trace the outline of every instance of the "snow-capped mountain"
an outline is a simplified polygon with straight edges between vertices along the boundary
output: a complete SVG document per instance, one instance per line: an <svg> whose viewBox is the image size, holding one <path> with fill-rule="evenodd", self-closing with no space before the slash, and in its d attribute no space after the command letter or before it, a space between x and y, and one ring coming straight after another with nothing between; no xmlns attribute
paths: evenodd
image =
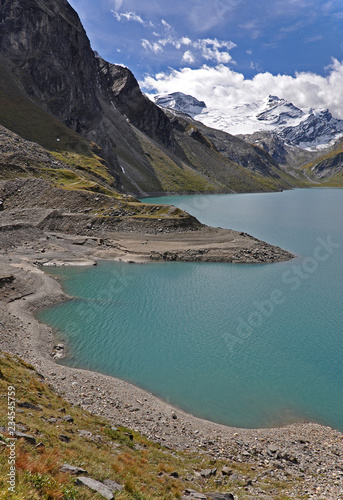
<svg viewBox="0 0 343 500"><path fill-rule="evenodd" d="M157 96L155 99L155 103L161 107L183 112L192 116L200 115L205 108L206 108L206 104L202 101L200 101L193 97L194 96L184 94L180 92L173 92L175 93L168 94L164 96Z"/></svg>
<svg viewBox="0 0 343 500"><path fill-rule="evenodd" d="M271 95L263 100L229 106L221 109L209 108L203 101L199 101L193 97L178 92L171 94L154 97L155 103L162 107L182 113L186 113L196 120L202 122L207 126L227 132L233 135L244 135L245 139L249 135L258 132L271 132L289 146L294 146L311 151L317 151L325 148L334 143L339 137L343 136L343 120L335 119L328 109L317 110L310 108L299 109L292 103Z"/></svg>

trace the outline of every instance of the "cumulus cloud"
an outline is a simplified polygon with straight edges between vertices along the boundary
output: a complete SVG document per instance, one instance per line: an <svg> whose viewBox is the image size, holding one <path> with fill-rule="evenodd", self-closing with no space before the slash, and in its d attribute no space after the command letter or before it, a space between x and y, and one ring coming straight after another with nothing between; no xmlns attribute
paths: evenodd
<svg viewBox="0 0 343 500"><path fill-rule="evenodd" d="M182 37L180 40L180 42L184 45L190 45L192 44L192 40L190 38L186 37Z"/></svg>
<svg viewBox="0 0 343 500"><path fill-rule="evenodd" d="M188 67L166 73L162 72L154 76L148 76L141 82L141 86L147 91L157 93L169 93L179 91L192 95L200 100L204 100L209 107L222 108L240 103L248 103L258 99L263 99L270 94L289 100L299 107L329 108L334 116L343 119L343 95L342 91L343 71L343 62L333 59L332 64L327 69L327 74L324 76L308 72L298 73L294 76L286 75L274 75L268 72L260 73L249 79L245 78L243 74L234 71L223 64L212 67L205 65L197 69L192 69Z"/></svg>
<svg viewBox="0 0 343 500"><path fill-rule="evenodd" d="M226 50L230 50L237 45L230 41L221 41L217 39L208 39L201 39L197 41L192 44L195 48L199 48L201 50L202 56L204 59L218 63L228 64L229 62L233 62L232 55ZM219 50L221 49L227 49L225 50Z"/></svg>

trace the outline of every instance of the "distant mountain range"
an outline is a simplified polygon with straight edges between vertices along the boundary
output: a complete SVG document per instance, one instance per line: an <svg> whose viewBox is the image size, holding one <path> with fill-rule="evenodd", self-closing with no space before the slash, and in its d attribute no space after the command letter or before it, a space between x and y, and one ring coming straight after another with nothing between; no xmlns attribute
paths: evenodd
<svg viewBox="0 0 343 500"><path fill-rule="evenodd" d="M288 144L312 151L323 149L336 142L343 134L343 120L335 119L327 108L317 110L312 108L302 109L290 102L271 95L264 100L217 109L207 107L205 103L191 96L177 92L171 94L155 97L154 101L159 106L188 114L196 120L200 121L209 127L213 127L231 134L248 136L257 132L270 132L277 135Z"/></svg>
<svg viewBox="0 0 343 500"><path fill-rule="evenodd" d="M328 109L299 108L289 101L271 95L262 100L230 106L220 109L208 107L205 102L198 100L192 96L178 92L165 95L150 96L156 104L177 114L185 114L209 127L234 135L256 145L260 146L272 156L275 161L295 176L302 174L310 180L317 181L324 178L335 178L341 183L341 176L337 179L337 174L341 174L343 165L340 159L342 155L343 125L343 120L335 119ZM332 160L335 168L329 168ZM301 171L295 171L302 167Z"/></svg>

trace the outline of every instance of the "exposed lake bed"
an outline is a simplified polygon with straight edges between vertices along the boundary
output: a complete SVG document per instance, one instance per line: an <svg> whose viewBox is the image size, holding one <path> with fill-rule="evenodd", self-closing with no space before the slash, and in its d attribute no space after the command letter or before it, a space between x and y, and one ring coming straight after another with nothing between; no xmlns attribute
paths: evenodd
<svg viewBox="0 0 343 500"><path fill-rule="evenodd" d="M315 424L297 424L271 429L238 429L220 425L194 417L164 402L147 392L120 380L100 374L54 363L50 355L53 344L52 330L32 319L32 311L38 307L51 304L66 298L55 279L47 275L31 264L31 259L40 255L38 251L25 254L23 250L19 255L15 251L3 256L3 269L15 275L18 287L17 291L8 291L9 303L3 311L2 321L7 330L20 332L17 337L2 335L2 347L18 354L34 364L52 385L74 403L106 416L113 422L133 427L165 445L194 450L205 450L214 457L223 456L231 460L256 461L257 465L265 460L270 461L271 471L278 464L286 466L294 477L301 480L301 473L313 478L319 468L325 466L321 478L311 479L312 483L328 492L324 498L338 498L340 479L342 436L340 432ZM304 284L316 277L318 270L311 272L313 261L307 261L304 269L302 257L314 257L313 251L318 245L316 233L306 254L300 247L284 246L299 256L288 264L299 266L302 273L307 273L297 290L289 290L296 285L294 281L290 284L277 281L271 276L269 282L255 298L259 306L266 300L274 299L275 312L284 305L275 303L298 293L295 299L307 292ZM249 283L253 272L270 273L274 266L280 267L280 277L286 272L287 262L274 264L239 266L229 264L232 283L236 267L246 269L245 282ZM209 282L207 297L211 296L225 264L202 263L208 274L213 272L218 277ZM133 269L140 268L144 271L151 266L156 269L162 266L192 267L193 263L167 262L139 266L117 263ZM283 408L287 415L287 421L299 420L300 416L294 413L294 408ZM249 338L244 331L245 337L241 349L247 349L256 336L252 334ZM246 322L255 310L250 304L241 320ZM327 311L327 320L336 308L334 300L331 309ZM332 379L340 371L332 363ZM254 283L258 290L261 283L260 273ZM339 242L334 233L330 233L333 244ZM271 295L272 290L280 290L284 295ZM270 419L268 425L280 423L279 419ZM289 338L284 338L279 350L284 348ZM333 351L333 361L339 357L339 353ZM268 447L279 450L267 453ZM298 370L299 363L295 362L294 369ZM70 253L63 256L70 261ZM26 286L20 286L20 281L26 282ZM309 337L307 347L312 347ZM264 319L263 328L269 323ZM61 252L57 257L63 261ZM277 245L282 242L273 240ZM325 255L319 251L319 257ZM280 451L280 458L275 457ZM259 314L265 315L257 308ZM255 321L260 319L256 314ZM306 446L308 451L302 450Z"/></svg>
<svg viewBox="0 0 343 500"><path fill-rule="evenodd" d="M246 200L250 224L262 232L265 226L272 234L262 234L267 239L273 236L288 204L288 226L281 226L279 239L284 238L287 229L288 248L295 243L297 258L286 262L263 265L238 266L230 264L164 262L137 267L122 263L103 262L93 269L57 271L68 293L76 298L44 313L39 317L65 334L68 351L64 363L102 372L128 380L201 417L229 425L249 427L263 427L303 420L315 421L343 429L342 373L340 369L342 350L341 283L337 272L341 267L341 235L334 231L334 221L330 220L331 206L327 204L334 191L309 190L267 195L234 195L206 197L208 205L205 213L229 214L230 224L238 212L239 219L243 217L242 198ZM177 197L164 200L180 204L200 204L201 197ZM318 202L322 204L321 217L315 225L312 217ZM334 219L338 217L342 191L336 190L338 204L334 211ZM259 209L268 215L268 228L264 217L259 227ZM259 204L278 200L269 210ZM299 197L306 200L301 211ZM230 206L224 209L223 204L226 199ZM325 205L322 193L328 197ZM302 228L298 222L303 217Z"/></svg>

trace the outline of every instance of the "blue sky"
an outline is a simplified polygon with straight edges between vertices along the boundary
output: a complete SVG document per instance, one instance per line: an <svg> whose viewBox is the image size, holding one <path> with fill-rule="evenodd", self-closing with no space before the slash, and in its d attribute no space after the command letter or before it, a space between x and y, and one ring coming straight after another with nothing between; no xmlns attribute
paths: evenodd
<svg viewBox="0 0 343 500"><path fill-rule="evenodd" d="M212 78L218 70L222 81L225 71L229 80L243 76L244 82L253 81L261 75L281 75L297 79L300 73L322 77L324 83L341 68L337 66L343 59L343 0L148 0L69 0L79 15L95 50L109 62L123 64L129 67L144 87L152 92L166 92L170 90L185 90L171 86L173 75L178 77L174 85L182 85L180 75L188 75L183 84L186 88L192 79L200 75L199 70L205 67ZM214 86L216 80L210 80Z"/></svg>

